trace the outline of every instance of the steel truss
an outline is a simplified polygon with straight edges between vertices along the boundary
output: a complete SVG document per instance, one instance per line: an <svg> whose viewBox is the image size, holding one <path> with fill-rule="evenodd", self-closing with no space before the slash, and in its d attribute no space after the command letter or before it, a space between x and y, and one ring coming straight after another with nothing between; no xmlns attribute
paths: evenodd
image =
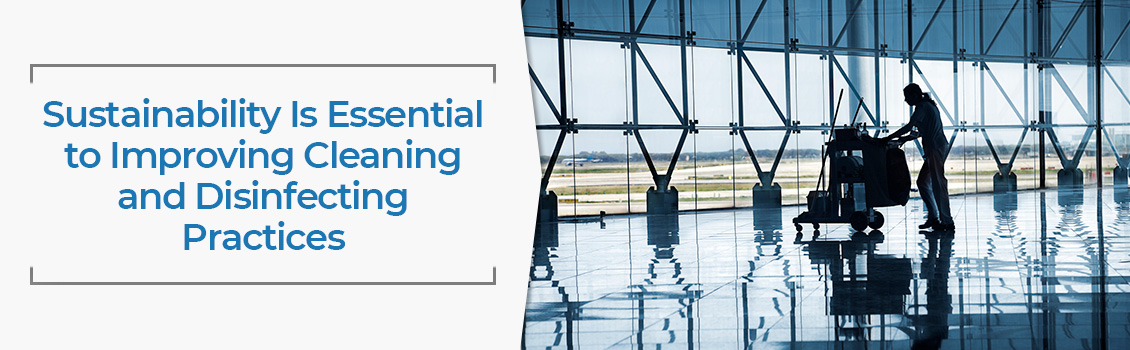
<svg viewBox="0 0 1130 350"><path fill-rule="evenodd" d="M823 1L829 45L800 42L794 33L793 0L783 2L782 36L778 42L756 42L749 40L755 25L769 16L764 10L770 0L728 0L734 26L730 38L700 38L687 18L692 0L664 0L677 3L678 34L660 34L644 32L645 24L652 17L657 0L638 0L647 4L642 14L637 14L637 0L626 1L628 30L580 28L567 18L569 0L551 0L556 10L556 27L527 25L526 37L557 39L558 94L556 103L531 65L529 72L537 93L555 117L556 123L537 125L538 130L558 130L557 139L541 182L541 192L544 196L567 134L595 130L616 130L633 137L645 159L656 190L666 192L688 135L704 130L725 130L738 137L756 170L761 188L771 187L791 134L827 131L828 125L806 125L793 118L792 59L795 55L818 55L826 62L828 114L834 113L837 87L848 91L849 102L861 106L861 121L851 119L847 124L871 126L877 136L889 127L881 115L882 78L879 71L884 58L895 55L905 64L910 82L918 82L936 93L930 79L919 65L919 61L953 62L953 98L937 103L948 123L951 146L959 133L980 133L997 165L998 177L1010 176L1025 139L1032 133L1039 137L1040 167L1044 169L1045 143L1049 143L1063 169L1077 169L1093 136L1097 154L1102 155L1104 131L1109 127L1126 126L1130 123L1104 123L1102 116L1104 72L1125 103L1130 104L1128 94L1105 65L1130 63L1105 59L1104 52L1111 52L1127 39L1128 21L1111 41L1103 40L1104 0L1080 0L1065 28L1053 34L1050 2L1014 0L988 1L1009 8L998 27L985 27L985 0L976 1L976 9L969 9L973 1L948 0L928 1L929 19L916 35L915 11L923 1L905 1L903 8L907 33L905 47L895 50L880 42L880 0L833 0ZM584 122L585 117L569 114L565 48L567 40L617 42L630 55L630 120L620 124ZM724 50L735 56L737 120L726 125L700 125L692 109L688 86L688 49L704 44ZM959 28L959 13L977 13L979 45L974 53L959 44L958 35L949 32L953 43L949 51L930 51L922 45L941 21L949 21L950 28ZM680 53L680 81L672 82L659 78L641 43L676 42ZM675 117L667 123L640 123L638 86L654 83ZM784 96L774 96L748 54L755 52L781 53L784 63ZM681 130L667 170L660 173L641 134L657 130ZM979 89L979 118L961 119L960 64L976 66ZM746 134L751 131L779 131L782 136L777 153L767 170L757 158ZM986 123L984 101L987 93L999 93L1017 119L1015 124L998 125ZM991 68L996 63L1020 63L1024 68L1023 96L1008 92ZM853 22L866 15L873 15L870 31L875 47L856 47L840 44ZM1084 123L1055 123L1050 118L1052 90L1062 91ZM1087 65L1087 100L1080 99L1056 68L1056 64ZM1022 21L1023 55L993 52L1010 24ZM752 93L765 97L773 112L755 116L780 125L756 125L746 115L744 97ZM990 130L1021 130L1015 149L1001 157L989 136ZM870 58L874 64L874 76L867 77L850 75L841 62L843 57ZM1073 57L1059 54L1062 47L1081 44L1068 40L1076 26L1087 29L1086 57ZM1086 128L1079 145L1065 145L1055 130L1069 127ZM1107 143L1120 168L1130 168L1130 150L1121 150L1108 138ZM873 79L875 101L866 101L858 88L860 79ZM833 4L844 1L844 24L836 26ZM746 91L745 82L750 77L758 84L754 92ZM666 86L673 83L681 87L680 93L673 97ZM871 3L870 14L859 10L866 1ZM1034 96L1038 111L1032 111L1029 102ZM1044 171L1040 173L1040 188L1045 187ZM836 87L836 79L842 79L846 86ZM1098 168L1102 169L1102 157L1097 155ZM753 1L757 7L742 6Z"/></svg>

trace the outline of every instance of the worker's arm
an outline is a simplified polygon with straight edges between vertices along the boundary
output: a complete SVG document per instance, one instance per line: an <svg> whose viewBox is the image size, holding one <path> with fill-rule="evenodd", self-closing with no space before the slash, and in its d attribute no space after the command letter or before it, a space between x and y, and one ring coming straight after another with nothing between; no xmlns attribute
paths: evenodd
<svg viewBox="0 0 1130 350"><path fill-rule="evenodd" d="M915 110L907 124L893 132L884 138L886 140L890 140L908 133L912 130L913 127L920 125L924 111L919 107L915 107Z"/></svg>

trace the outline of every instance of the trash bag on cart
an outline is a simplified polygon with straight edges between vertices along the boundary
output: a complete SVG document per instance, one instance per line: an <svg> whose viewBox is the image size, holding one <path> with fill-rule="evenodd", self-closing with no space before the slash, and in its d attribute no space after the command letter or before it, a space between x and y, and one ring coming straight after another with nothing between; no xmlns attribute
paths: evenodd
<svg viewBox="0 0 1130 350"><path fill-rule="evenodd" d="M908 201L910 190L910 175L906 160L905 154L899 147L890 147L884 142L880 142L876 139L863 149L864 157L864 166L867 203L869 207L884 207L905 205Z"/></svg>
<svg viewBox="0 0 1130 350"><path fill-rule="evenodd" d="M904 205L908 202L911 186L910 174L904 151L900 148L892 148L887 151L887 179L889 184L888 193L890 199L897 205Z"/></svg>

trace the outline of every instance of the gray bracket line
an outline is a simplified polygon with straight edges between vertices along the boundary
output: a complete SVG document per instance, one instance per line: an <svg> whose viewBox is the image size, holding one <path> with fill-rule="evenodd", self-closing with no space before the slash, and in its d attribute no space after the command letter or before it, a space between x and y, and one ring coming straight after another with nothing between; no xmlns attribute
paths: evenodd
<svg viewBox="0 0 1130 350"><path fill-rule="evenodd" d="M29 64L29 83L34 83L35 68L492 68L492 83L497 83L497 64L492 64Z"/></svg>
<svg viewBox="0 0 1130 350"><path fill-rule="evenodd" d="M30 267L29 274L30 285L68 286L492 286L497 285L497 267L492 267L492 279L488 281L414 281L410 282L398 281L352 282L109 282L101 281L85 282L63 281L36 281L34 277L34 267Z"/></svg>

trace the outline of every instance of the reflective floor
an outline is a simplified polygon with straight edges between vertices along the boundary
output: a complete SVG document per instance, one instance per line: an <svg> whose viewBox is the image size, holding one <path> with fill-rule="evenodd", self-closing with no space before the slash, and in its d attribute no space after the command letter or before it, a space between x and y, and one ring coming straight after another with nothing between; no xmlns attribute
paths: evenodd
<svg viewBox="0 0 1130 350"><path fill-rule="evenodd" d="M555 224L540 228L535 240L523 343L523 349L737 349L749 348L836 349L1130 349L1130 194L1088 188L1082 192L1026 191L1010 196L982 195L956 196L951 199L958 231L952 236L918 232L917 225L923 221L923 203L914 199L904 207L882 208L887 221L881 232L851 234L848 225L824 225L818 238L807 224L799 238L790 220L803 208L797 207L756 211L752 209L701 212L665 218L640 216Z"/></svg>

